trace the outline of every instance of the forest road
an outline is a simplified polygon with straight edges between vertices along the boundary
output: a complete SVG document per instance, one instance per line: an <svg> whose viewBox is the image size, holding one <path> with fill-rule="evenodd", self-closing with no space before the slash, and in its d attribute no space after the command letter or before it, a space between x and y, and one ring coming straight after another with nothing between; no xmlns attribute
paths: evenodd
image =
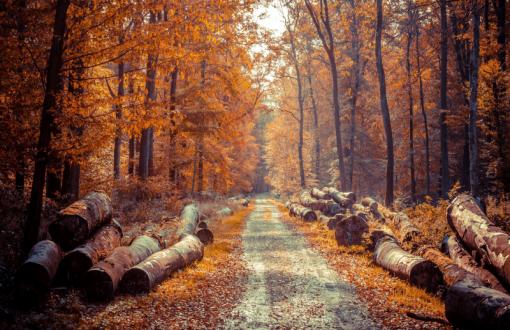
<svg viewBox="0 0 510 330"><path fill-rule="evenodd" d="M341 280L321 256L310 247L303 237L281 221L279 209L269 200L260 198L255 201L255 209L248 217L243 236L243 256L250 272L244 295L239 304L228 317L223 327L227 329L374 329L378 328L368 315L366 308L358 299L351 284Z"/></svg>

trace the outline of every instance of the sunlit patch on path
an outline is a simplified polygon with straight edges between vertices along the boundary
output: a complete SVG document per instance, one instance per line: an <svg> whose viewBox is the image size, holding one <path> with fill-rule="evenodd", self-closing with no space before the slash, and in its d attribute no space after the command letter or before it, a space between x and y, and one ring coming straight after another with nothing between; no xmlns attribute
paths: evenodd
<svg viewBox="0 0 510 330"><path fill-rule="evenodd" d="M280 212L269 200L258 199L254 210L248 218L243 236L244 257L250 271L247 287L241 302L234 310L225 325L227 329L244 328L306 328L369 329L375 327L362 303L358 300L351 285L341 280L321 256L310 248L303 237L292 230L280 220Z"/></svg>

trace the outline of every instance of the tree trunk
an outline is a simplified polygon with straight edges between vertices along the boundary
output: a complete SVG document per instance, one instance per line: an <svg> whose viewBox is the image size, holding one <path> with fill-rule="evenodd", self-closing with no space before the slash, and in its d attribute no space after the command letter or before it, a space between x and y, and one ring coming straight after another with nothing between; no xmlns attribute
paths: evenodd
<svg viewBox="0 0 510 330"><path fill-rule="evenodd" d="M61 198L63 202L68 203L74 202L79 199L80 185L80 177L81 169L80 164L75 161L73 161L71 157L67 156L65 161L64 166L63 180L61 190L62 194Z"/></svg>
<svg viewBox="0 0 510 330"><path fill-rule="evenodd" d="M119 180L120 176L120 163L121 153L122 135L121 124L120 122L122 118L122 107L119 103L116 107L116 127L114 147L114 178ZM124 96L124 63L122 62L118 64L118 80L119 78L118 87L118 91L117 96L120 97Z"/></svg>
<svg viewBox="0 0 510 330"><path fill-rule="evenodd" d="M352 86L351 107L350 139L350 144L349 148L350 152L349 163L348 183L347 190L353 190L353 179L355 154L356 126L356 112L358 95L361 83L361 78L360 76L362 71L360 57L361 57L360 52L361 45L359 36L358 25L358 18L356 4L354 0L349 1L352 11L352 19L350 20L351 42L351 48L353 64L351 75L353 76Z"/></svg>
<svg viewBox="0 0 510 330"><path fill-rule="evenodd" d="M40 242L33 246L28 255L28 257L17 272L15 278L16 298L21 305L28 306L39 304L43 302L48 294L51 283L56 273L62 257L62 253L58 245L48 239Z"/></svg>
<svg viewBox="0 0 510 330"><path fill-rule="evenodd" d="M446 241L446 249L449 255L454 262L459 266L472 274L482 281L484 285L505 293L508 293L496 277L491 273L483 268L481 268L463 248L455 237L449 237Z"/></svg>
<svg viewBox="0 0 510 330"><path fill-rule="evenodd" d="M142 262L128 270L122 278L121 287L122 290L130 293L147 293L158 284L170 276L174 272L189 265L195 261L202 259L203 255L204 246L196 236L192 235L188 235L173 246L167 249L162 250L153 254Z"/></svg>
<svg viewBox="0 0 510 330"><path fill-rule="evenodd" d="M178 67L175 67L171 74L170 93L170 125L169 158L169 178L170 182L176 183L176 163L174 158L176 153L176 138L177 132L175 119L176 101L177 83L179 71Z"/></svg>
<svg viewBox="0 0 510 330"><path fill-rule="evenodd" d="M81 199L75 202L59 212L57 220L50 224L49 229L52 239L56 242L65 250L71 249L84 242L95 229L108 222L112 219L112 205L110 199L105 193L99 192L91 192Z"/></svg>
<svg viewBox="0 0 510 330"><path fill-rule="evenodd" d="M129 161L128 166L128 173L129 175L133 175L134 174L135 152L135 138L136 137L132 136L131 137L129 140L129 153L128 157Z"/></svg>
<svg viewBox="0 0 510 330"><path fill-rule="evenodd" d="M478 196L479 192L478 158L477 124L477 109L478 81L480 41L480 33L479 29L480 21L480 15L477 1L474 1L472 11L473 41L470 70L470 105L469 126L470 176L470 191L473 196Z"/></svg>
<svg viewBox="0 0 510 330"><path fill-rule="evenodd" d="M374 262L399 277L418 287L426 290L430 292L435 293L443 281L442 274L437 265L430 261L426 260L421 257L413 255L403 250L399 245L395 238L387 235L378 240L374 252Z"/></svg>
<svg viewBox="0 0 510 330"><path fill-rule="evenodd" d="M322 42L323 47L327 54L330 66L330 71L332 82L333 120L335 128L336 146L336 152L338 160L338 166L340 178L340 186L342 190L346 190L346 174L344 164L341 125L340 119L341 117L341 111L339 97L338 74L334 48L335 42L330 23L329 15L328 0L321 0L321 6L320 19L317 15L313 6L309 0L306 0L305 3L315 26L318 34ZM321 20L324 25L324 32L321 26ZM326 40L326 34L327 36L328 40Z"/></svg>
<svg viewBox="0 0 510 330"><path fill-rule="evenodd" d="M409 104L409 158L410 180L410 187L411 199L413 203L416 203L416 186L415 171L414 152L415 154L414 145L414 101L412 87L412 78L410 53L411 53L412 38L411 23L414 19L412 12L412 2L408 0L408 25L406 51L406 62L407 80L407 84Z"/></svg>
<svg viewBox="0 0 510 330"><path fill-rule="evenodd" d="M317 181L320 183L321 182L320 167L320 152L321 154L320 140L319 119L318 110L314 93L313 85L312 80L312 65L310 55L312 51L310 43L310 40L308 40L309 43L307 53L308 57L307 70L307 78L309 90L309 94L311 103L311 107L313 120L314 142L314 160L314 169Z"/></svg>
<svg viewBox="0 0 510 330"><path fill-rule="evenodd" d="M448 208L448 223L467 248L475 253L476 260L481 262L483 267L486 265L492 267L506 284L510 284L510 235L505 232L493 224L482 211L476 202L474 198L468 195L458 195L452 202Z"/></svg>
<svg viewBox="0 0 510 330"><path fill-rule="evenodd" d="M104 301L113 299L117 287L122 277L128 269L141 262L153 254L161 250L161 244L156 238L143 235L136 237L129 246L120 246L113 250L112 254L97 264L86 273L84 278L85 290L89 299L99 301Z"/></svg>
<svg viewBox="0 0 510 330"><path fill-rule="evenodd" d="M153 139L152 127L147 127L142 130L139 157L139 176L142 180L146 180L151 173L151 158ZM149 53L147 59L146 88L147 94L146 107L151 108L153 103L157 97L156 84L156 74L157 56L152 53ZM155 14L151 11L150 16L150 24L155 24L156 20Z"/></svg>
<svg viewBox="0 0 510 330"><path fill-rule="evenodd" d="M376 45L375 49L379 86L381 110L383 120L386 139L387 157L386 180L386 195L385 202L386 206L392 205L394 196L394 160L393 139L390 115L387 99L385 75L382 58L381 40L382 38L383 10L382 0L377 0L377 14L376 37Z"/></svg>
<svg viewBox="0 0 510 330"><path fill-rule="evenodd" d="M510 296L496 290L485 287L475 278L471 277L456 283L449 288L446 294L445 303L445 313L448 320L454 327L464 329L507 329L510 322Z"/></svg>
<svg viewBox="0 0 510 330"><path fill-rule="evenodd" d="M83 276L94 264L105 258L116 248L121 245L122 231L121 226L115 220L110 224L106 225L97 230L94 235L89 238L85 243L66 254L60 265L64 278L75 284L80 284Z"/></svg>
<svg viewBox="0 0 510 330"><path fill-rule="evenodd" d="M198 209L195 204L187 204L183 209L180 215L180 219L181 223L177 231L177 236L179 240L183 239L187 235L194 235L199 219L199 213Z"/></svg>
<svg viewBox="0 0 510 330"><path fill-rule="evenodd" d="M361 245L363 240L363 235L368 232L368 225L366 221L361 217L353 215L336 222L335 228L335 238L339 246Z"/></svg>
<svg viewBox="0 0 510 330"><path fill-rule="evenodd" d="M430 174L430 151L429 142L428 119L427 114L425 108L425 99L424 95L423 86L421 64L421 59L419 39L419 24L416 20L416 42L415 40L416 48L416 58L418 75L419 85L419 92L421 113L422 115L424 127L425 139L424 143L425 145L425 155L426 193L428 195L430 195L430 185L431 181Z"/></svg>
<svg viewBox="0 0 510 330"><path fill-rule="evenodd" d="M439 106L440 110L440 129L441 163L441 197L447 199L449 187L450 186L449 179L448 145L448 130L446 122L447 102L447 68L448 38L447 17L446 0L440 0L440 11L441 33L441 45L440 50L441 54L440 61L440 102Z"/></svg>
<svg viewBox="0 0 510 330"><path fill-rule="evenodd" d="M46 82L43 105L41 113L40 129L32 186L30 202L28 209L28 215L24 231L24 242L26 251L38 240L41 213L43 202L43 193L45 185L45 179L51 136L51 129L54 124L54 117L52 109L56 108L56 101L61 73L60 72L62 65L62 58L64 50L63 46L65 37L67 12L71 0L57 0L51 47L46 72Z"/></svg>

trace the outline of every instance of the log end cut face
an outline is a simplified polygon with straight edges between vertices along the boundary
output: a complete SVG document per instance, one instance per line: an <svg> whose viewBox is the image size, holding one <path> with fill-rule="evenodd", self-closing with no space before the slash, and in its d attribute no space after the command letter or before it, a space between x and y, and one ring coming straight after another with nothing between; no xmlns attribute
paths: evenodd
<svg viewBox="0 0 510 330"><path fill-rule="evenodd" d="M214 242L214 237L213 232L206 228L201 228L203 229L198 230L196 234L196 235L202 243L202 244L207 245L208 245Z"/></svg>
<svg viewBox="0 0 510 330"><path fill-rule="evenodd" d="M120 289L124 292L128 292L134 294L148 293L151 289L151 279L148 273L140 268L134 267L127 271L124 275L121 282Z"/></svg>
<svg viewBox="0 0 510 330"><path fill-rule="evenodd" d="M88 224L86 220L79 216L75 215L69 215L59 219L59 220L50 224L49 229L50 234L53 240L62 247L66 251L74 248L85 241L89 235Z"/></svg>
<svg viewBox="0 0 510 330"><path fill-rule="evenodd" d="M415 286L423 289L429 292L433 293L437 292L439 288L443 283L443 276L441 271L437 265L427 259L413 266L410 275L410 280L411 284Z"/></svg>
<svg viewBox="0 0 510 330"><path fill-rule="evenodd" d="M15 291L16 299L19 305L28 307L42 303L45 299L49 291L51 280L45 267L37 263L29 262L25 262L16 274L15 287Z"/></svg>
<svg viewBox="0 0 510 330"><path fill-rule="evenodd" d="M93 268L86 273L85 278L85 289L88 299L92 301L105 301L113 299L115 291L114 284L111 277L107 272L102 269L98 268Z"/></svg>

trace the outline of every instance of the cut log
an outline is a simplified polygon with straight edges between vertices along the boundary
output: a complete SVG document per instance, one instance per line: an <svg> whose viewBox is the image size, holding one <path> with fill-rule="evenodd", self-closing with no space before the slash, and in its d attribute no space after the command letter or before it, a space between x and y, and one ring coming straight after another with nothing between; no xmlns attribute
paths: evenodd
<svg viewBox="0 0 510 330"><path fill-rule="evenodd" d="M289 207L290 214L294 216L298 216L303 219L303 220L308 222L315 221L317 220L317 216L314 211L297 203L291 203L290 202Z"/></svg>
<svg viewBox="0 0 510 330"><path fill-rule="evenodd" d="M510 285L510 235L505 232L493 224L482 211L473 197L464 194L459 196L454 199L448 208L447 214L449 224L466 247L470 250L474 251L478 261L483 265L491 266L507 285Z"/></svg>
<svg viewBox="0 0 510 330"><path fill-rule="evenodd" d="M503 286L495 276L487 270L480 267L470 255L465 251L461 245L455 237L449 237L445 240L446 244L446 249L452 260L459 266L467 271L472 273L478 278L487 286L499 291L506 293L507 292Z"/></svg>
<svg viewBox="0 0 510 330"><path fill-rule="evenodd" d="M198 209L195 204L187 204L183 209L180 215L180 219L181 223L177 231L177 236L179 240L180 240L187 235L194 235L199 219L199 214Z"/></svg>
<svg viewBox="0 0 510 330"><path fill-rule="evenodd" d="M233 214L233 212L229 207L225 207L217 211L217 215L221 217L224 217L229 216Z"/></svg>
<svg viewBox="0 0 510 330"><path fill-rule="evenodd" d="M331 198L329 194L320 190L316 188L312 188L310 192L311 196L317 199L322 200L327 200Z"/></svg>
<svg viewBox="0 0 510 330"><path fill-rule="evenodd" d="M461 268L454 263L454 261L445 255L437 249L431 246L425 246L418 249L418 254L438 265L443 274L443 278L446 284L450 286L469 277L474 275L464 269Z"/></svg>
<svg viewBox="0 0 510 330"><path fill-rule="evenodd" d="M213 243L214 237L212 231L206 228L201 228L203 229L199 229L196 233L197 238L198 237L202 244L207 245Z"/></svg>
<svg viewBox="0 0 510 330"><path fill-rule="evenodd" d="M374 262L398 277L407 281L413 285L426 290L430 292L435 293L443 282L442 274L437 265L432 262L421 257L410 254L402 249L395 238L391 236L384 236L377 241L374 253Z"/></svg>
<svg viewBox="0 0 510 330"><path fill-rule="evenodd" d="M368 250L372 252L374 251L377 244L380 239L386 236L388 236L392 237L396 239L395 236L390 228L385 225L379 224L379 225L369 231L370 242L368 246Z"/></svg>
<svg viewBox="0 0 510 330"><path fill-rule="evenodd" d="M161 250L161 244L156 238L143 235L136 237L129 246L122 246L115 249L110 256L101 261L93 267L86 273L84 278L85 290L89 299L99 301L104 301L112 299L119 283L122 277L127 270L145 259L154 253Z"/></svg>
<svg viewBox="0 0 510 330"><path fill-rule="evenodd" d="M16 298L20 305L25 306L31 306L39 304L43 302L48 294L51 283L57 271L60 262L62 258L62 253L60 247L54 242L50 240L44 240L35 244L29 252L27 260L22 264L15 277L15 284Z"/></svg>
<svg viewBox="0 0 510 330"><path fill-rule="evenodd" d="M309 191L306 190L301 193L300 198L300 203L304 206L309 208L315 211L319 211L328 216L333 216L339 213L344 213L345 209L335 202L331 200L320 200L312 197Z"/></svg>
<svg viewBox="0 0 510 330"><path fill-rule="evenodd" d="M59 272L63 275L66 280L76 284L80 283L85 272L95 264L109 255L116 247L120 246L122 235L122 230L120 224L114 220L111 224L101 227L92 237L88 239L86 243L76 248L65 255L61 263Z"/></svg>
<svg viewBox="0 0 510 330"><path fill-rule="evenodd" d="M335 237L338 245L342 246L361 245L363 240L363 235L368 232L368 224L363 218L353 215L336 222L335 230Z"/></svg>
<svg viewBox="0 0 510 330"><path fill-rule="evenodd" d="M245 207L247 207L249 204L249 200L244 198L240 200L241 205Z"/></svg>
<svg viewBox="0 0 510 330"><path fill-rule="evenodd" d="M128 270L122 279L121 286L122 291L133 293L147 293L158 284L167 278L175 271L182 268L203 257L203 252L204 246L196 236L192 235L187 235L180 241L171 247L155 253L140 263Z"/></svg>
<svg viewBox="0 0 510 330"><path fill-rule="evenodd" d="M81 199L73 203L59 212L57 220L50 224L49 231L53 240L65 250L70 250L81 244L99 227L104 224L109 222L112 218L112 206L109 196L102 192L91 192Z"/></svg>
<svg viewBox="0 0 510 330"><path fill-rule="evenodd" d="M466 329L509 329L510 323L510 296L499 291L484 286L473 276L452 285L447 291L445 301L445 314L450 323L457 328Z"/></svg>
<svg viewBox="0 0 510 330"><path fill-rule="evenodd" d="M206 222L202 221L200 221L197 226L197 228L208 228L208 226Z"/></svg>
<svg viewBox="0 0 510 330"><path fill-rule="evenodd" d="M373 213L378 213L378 204L373 198L369 197L366 197L362 199L361 204L366 207Z"/></svg>
<svg viewBox="0 0 510 330"><path fill-rule="evenodd" d="M323 192L329 194L332 199L343 207L348 208L355 202L356 198L355 194L351 192L340 192L334 188L330 187L326 187L322 189Z"/></svg>
<svg viewBox="0 0 510 330"><path fill-rule="evenodd" d="M416 237L421 234L420 230L414 225L406 214L402 212L386 212L384 215L390 220L392 224L396 227L398 235L401 241L406 242L412 241Z"/></svg>

